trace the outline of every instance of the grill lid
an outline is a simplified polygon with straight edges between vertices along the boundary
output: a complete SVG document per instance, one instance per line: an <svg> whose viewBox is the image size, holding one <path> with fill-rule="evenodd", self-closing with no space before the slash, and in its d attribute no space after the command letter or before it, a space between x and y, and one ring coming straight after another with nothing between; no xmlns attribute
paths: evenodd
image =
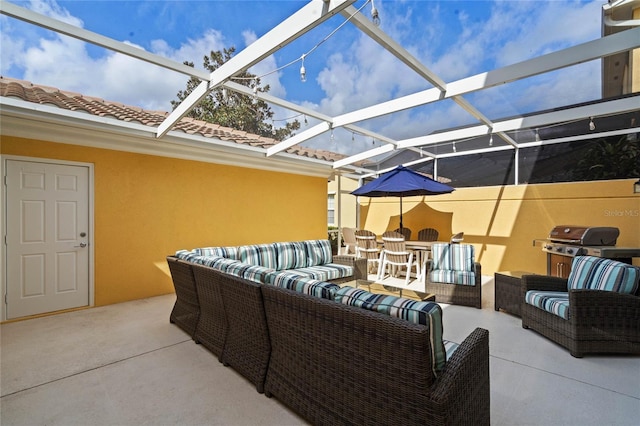
<svg viewBox="0 0 640 426"><path fill-rule="evenodd" d="M615 246L619 233L619 229L614 227L592 227L569 225L558 225L553 228L549 235L549 240L557 242L593 246Z"/></svg>

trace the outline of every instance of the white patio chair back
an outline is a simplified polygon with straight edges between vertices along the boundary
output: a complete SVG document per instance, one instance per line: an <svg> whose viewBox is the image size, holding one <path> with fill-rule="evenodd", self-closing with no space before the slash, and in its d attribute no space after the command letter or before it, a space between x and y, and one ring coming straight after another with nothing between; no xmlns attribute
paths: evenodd
<svg viewBox="0 0 640 426"><path fill-rule="evenodd" d="M340 230L342 231L343 242L345 247L342 249L344 254L348 255L351 254L356 254L356 238L355 236L356 228L344 227Z"/></svg>
<svg viewBox="0 0 640 426"><path fill-rule="evenodd" d="M372 272L372 266L375 265L379 271L380 261L380 250L377 245L376 234L368 230L358 230L355 232L356 246L356 254L358 257L367 259L368 272Z"/></svg>
<svg viewBox="0 0 640 426"><path fill-rule="evenodd" d="M409 284L412 268L416 267L416 277L420 276L420 265L416 258L414 261L414 252L407 249L405 239L403 235L394 231L384 232L382 237L383 243L383 250L380 258L381 265L379 269L378 279L382 280L384 278L387 268L390 267L390 275L396 277L400 275L400 273L404 268L405 276L405 285Z"/></svg>

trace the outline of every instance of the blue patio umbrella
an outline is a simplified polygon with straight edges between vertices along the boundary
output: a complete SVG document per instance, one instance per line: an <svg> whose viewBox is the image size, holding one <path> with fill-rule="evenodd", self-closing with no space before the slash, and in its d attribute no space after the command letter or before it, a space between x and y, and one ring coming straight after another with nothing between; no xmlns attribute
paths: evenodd
<svg viewBox="0 0 640 426"><path fill-rule="evenodd" d="M449 193L453 192L455 189L445 184L436 181L430 178L403 166L399 166L393 170L385 173L350 193L357 196L378 197L400 197L400 229L403 229L402 212L402 198L411 196L434 195Z"/></svg>

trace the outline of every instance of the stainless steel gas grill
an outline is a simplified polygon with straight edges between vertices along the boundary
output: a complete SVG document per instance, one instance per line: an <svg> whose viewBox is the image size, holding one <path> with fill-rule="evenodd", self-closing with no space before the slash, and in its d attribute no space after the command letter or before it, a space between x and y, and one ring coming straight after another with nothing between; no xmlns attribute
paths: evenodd
<svg viewBox="0 0 640 426"><path fill-rule="evenodd" d="M534 243L541 241L543 251L547 253L547 274L562 277L568 277L573 257L580 255L587 255L613 259L631 264L633 257L640 257L640 248L616 247L617 239L620 233L619 229L614 227L592 227L569 225L558 225L553 228L546 240L535 240Z"/></svg>

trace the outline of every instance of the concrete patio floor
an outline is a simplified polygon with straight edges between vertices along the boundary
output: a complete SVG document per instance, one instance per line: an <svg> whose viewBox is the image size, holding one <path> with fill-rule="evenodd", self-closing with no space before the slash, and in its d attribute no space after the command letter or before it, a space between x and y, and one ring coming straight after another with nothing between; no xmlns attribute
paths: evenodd
<svg viewBox="0 0 640 426"><path fill-rule="evenodd" d="M225 368L213 355L168 321L175 295L167 295L147 299L16 322L1 325L0 370L0 425L22 425L296 425L306 423L277 401L256 392L255 388L230 368ZM459 342L477 326L490 330L491 408L491 424L499 425L636 425L640 416L640 356L624 356L588 355L581 359L573 358L567 351L532 331L522 329L519 317L493 310L493 279L485 276L483 288L483 309L443 305L445 339Z"/></svg>

